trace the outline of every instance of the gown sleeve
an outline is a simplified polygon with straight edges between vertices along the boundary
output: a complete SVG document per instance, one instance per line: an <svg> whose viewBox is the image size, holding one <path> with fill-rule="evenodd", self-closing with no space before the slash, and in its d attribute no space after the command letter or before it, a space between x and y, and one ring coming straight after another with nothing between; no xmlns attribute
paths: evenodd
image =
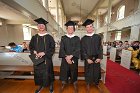
<svg viewBox="0 0 140 93"><path fill-rule="evenodd" d="M86 44L85 46L86 39L82 38L81 41L81 59L83 60L88 59L88 54L86 52Z"/></svg>
<svg viewBox="0 0 140 93"><path fill-rule="evenodd" d="M29 44L29 49L31 54L33 54L33 52L35 49L35 37L34 35L31 39L30 43Z"/></svg>
<svg viewBox="0 0 140 93"><path fill-rule="evenodd" d="M103 59L103 53L102 40L100 36L99 37L99 50L98 53L99 51L98 56L99 59Z"/></svg>
<svg viewBox="0 0 140 93"><path fill-rule="evenodd" d="M49 47L45 52L45 56L48 58L52 58L53 55L55 51L55 42L52 36L50 36L49 41L50 42Z"/></svg>
<svg viewBox="0 0 140 93"><path fill-rule="evenodd" d="M66 55L65 51L64 48L65 50L64 43L64 37L61 38L60 47L59 54L59 58L64 58Z"/></svg>
<svg viewBox="0 0 140 93"><path fill-rule="evenodd" d="M73 54L71 54L75 57L79 58L80 52L80 38L78 37L74 40L76 40L75 48Z"/></svg>

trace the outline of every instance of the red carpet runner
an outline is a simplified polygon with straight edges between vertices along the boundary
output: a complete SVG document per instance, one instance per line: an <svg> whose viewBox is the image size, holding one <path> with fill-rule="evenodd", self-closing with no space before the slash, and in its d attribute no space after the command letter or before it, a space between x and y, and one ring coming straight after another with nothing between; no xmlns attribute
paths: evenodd
<svg viewBox="0 0 140 93"><path fill-rule="evenodd" d="M113 93L140 93L140 76L132 71L129 70L124 68L117 63L113 62L110 60L108 60L107 64L107 68L106 81L106 85L110 92Z"/></svg>

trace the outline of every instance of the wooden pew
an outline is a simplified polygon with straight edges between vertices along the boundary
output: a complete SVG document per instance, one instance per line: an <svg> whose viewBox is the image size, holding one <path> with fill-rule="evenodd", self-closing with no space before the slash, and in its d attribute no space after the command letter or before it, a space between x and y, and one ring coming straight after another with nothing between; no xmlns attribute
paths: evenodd
<svg viewBox="0 0 140 93"><path fill-rule="evenodd" d="M11 71L15 72L13 71L20 72L33 72L33 67L31 66L16 66L12 65L14 66L10 65L0 65L0 71L4 71L13 72ZM82 66L78 66L78 77L84 77L84 67ZM60 74L60 66L54 66L54 74L55 76L59 76ZM14 76L10 75L12 76L7 76L7 78L22 78L22 76L23 75L12 75ZM105 74L105 72L102 68L101 70L101 73L104 74ZM27 77L24 76L23 78L31 78L31 76L27 76Z"/></svg>
<svg viewBox="0 0 140 93"><path fill-rule="evenodd" d="M30 74L30 72L33 72L33 64L29 58L29 56L28 58L29 53L16 53L7 52L3 53L0 53L0 71L7 72L19 72L20 74L15 74L15 73L8 76L4 76L3 78L20 78L29 79L33 79L33 73L30 75L21 74L21 73L25 72L26 74L26 72ZM58 53L55 53L53 57L54 73L55 77L56 75L56 80L60 74L60 71L61 59L58 58ZM84 62L80 60L79 59L78 66L78 79L82 79L83 81L84 77ZM106 62L104 62L107 60L104 60L101 65L102 70L101 68L102 77L103 83L105 80L106 72ZM1 72L0 74L0 79L1 77ZM103 63L104 63L105 63L104 65Z"/></svg>

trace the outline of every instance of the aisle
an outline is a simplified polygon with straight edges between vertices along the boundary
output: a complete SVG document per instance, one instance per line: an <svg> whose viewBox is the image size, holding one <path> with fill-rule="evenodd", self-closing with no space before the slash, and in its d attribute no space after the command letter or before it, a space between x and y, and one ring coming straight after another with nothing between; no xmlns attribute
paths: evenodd
<svg viewBox="0 0 140 93"><path fill-rule="evenodd" d="M107 68L106 81L106 85L110 92L113 93L140 93L140 76L132 71L129 70L124 68L117 63L113 62L110 60L108 60L107 64Z"/></svg>

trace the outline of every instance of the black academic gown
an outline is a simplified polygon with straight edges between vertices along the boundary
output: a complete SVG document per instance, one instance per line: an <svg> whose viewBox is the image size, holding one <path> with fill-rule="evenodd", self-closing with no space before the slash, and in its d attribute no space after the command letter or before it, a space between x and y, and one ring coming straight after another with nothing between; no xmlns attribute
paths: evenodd
<svg viewBox="0 0 140 93"><path fill-rule="evenodd" d="M34 64L33 68L34 66L34 77L35 85L43 86L45 87L49 85L50 85L50 83L54 81L54 75L53 68L52 57L54 53L55 49L55 43L53 37L48 34L43 36L39 36L37 33L35 36L33 36L30 42L29 47L31 53L32 55L34 50L38 52L45 52L45 54L44 59L45 57L46 62L44 62L36 66ZM38 39L38 45L37 42L37 37ZM46 46L46 51L45 49Z"/></svg>
<svg viewBox="0 0 140 93"><path fill-rule="evenodd" d="M60 70L60 79L61 81L65 81L68 82L68 78L70 77L72 82L73 82L77 81L78 71L78 60L80 53L80 38L77 36L73 36L75 37L70 38L65 35L66 36L62 36L60 46L59 54L59 58L63 58L62 59ZM73 59L74 63L70 64L67 63L65 59L66 55L73 55L72 61Z"/></svg>
<svg viewBox="0 0 140 93"><path fill-rule="evenodd" d="M87 36L85 35L81 40L81 59L84 60L85 60L85 79L87 83L90 83L88 84L95 82L93 83L98 84L99 82L100 77L101 79L101 72L100 63L98 63L88 64L87 59L91 59L91 60L95 61L97 58L102 59L103 55L102 47L101 42L101 37L99 35L95 34L91 35L93 36Z"/></svg>

